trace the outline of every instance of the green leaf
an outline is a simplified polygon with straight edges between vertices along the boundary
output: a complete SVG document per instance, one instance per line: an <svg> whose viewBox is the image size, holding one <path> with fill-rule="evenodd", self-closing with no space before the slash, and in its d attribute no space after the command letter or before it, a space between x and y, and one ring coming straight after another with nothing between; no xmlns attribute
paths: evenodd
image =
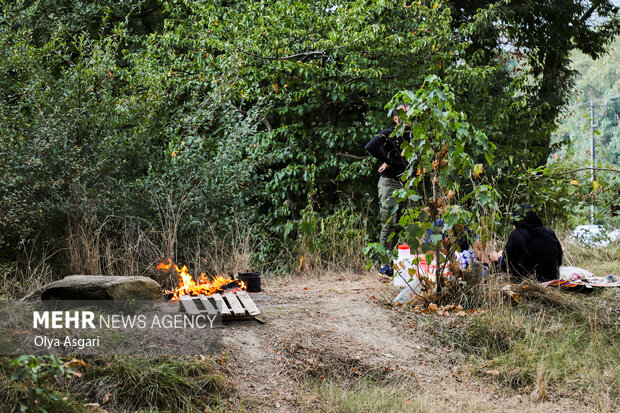
<svg viewBox="0 0 620 413"><path fill-rule="evenodd" d="M406 231L409 239L416 239L422 237L424 234L424 230L420 224L418 223L412 223L406 227Z"/></svg>
<svg viewBox="0 0 620 413"><path fill-rule="evenodd" d="M485 151L484 154L486 160L489 165L490 165L493 163L494 157L493 153L489 151Z"/></svg>
<svg viewBox="0 0 620 413"><path fill-rule="evenodd" d="M300 230L307 235L309 235L315 233L316 229L316 222L312 221L302 221L300 225Z"/></svg>
<svg viewBox="0 0 620 413"><path fill-rule="evenodd" d="M442 241L443 239L443 235L441 234L432 234L429 238L430 242L432 245L436 245Z"/></svg>
<svg viewBox="0 0 620 413"><path fill-rule="evenodd" d="M31 373L30 369L26 367L23 367L13 372L11 376L11 380L16 381L22 380L27 377L28 377L32 374Z"/></svg>
<svg viewBox="0 0 620 413"><path fill-rule="evenodd" d="M444 230L448 230L453 228L452 227L459 221L459 215L457 214L450 214L444 218L444 227L443 225Z"/></svg>

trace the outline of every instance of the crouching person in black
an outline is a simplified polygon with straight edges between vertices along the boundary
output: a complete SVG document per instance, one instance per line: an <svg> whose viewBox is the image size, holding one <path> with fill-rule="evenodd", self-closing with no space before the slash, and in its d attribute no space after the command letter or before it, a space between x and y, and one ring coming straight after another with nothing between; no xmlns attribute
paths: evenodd
<svg viewBox="0 0 620 413"><path fill-rule="evenodd" d="M562 263L563 252L559 241L554 232L550 229L544 226L541 220L535 213L530 205L522 204L516 208L516 218L513 222L513 230L510 234L503 255L501 251L493 255L492 259L498 261L502 271L508 270L513 282L521 282L524 278L534 275L536 279L542 282L553 280L559 278L559 268Z"/></svg>

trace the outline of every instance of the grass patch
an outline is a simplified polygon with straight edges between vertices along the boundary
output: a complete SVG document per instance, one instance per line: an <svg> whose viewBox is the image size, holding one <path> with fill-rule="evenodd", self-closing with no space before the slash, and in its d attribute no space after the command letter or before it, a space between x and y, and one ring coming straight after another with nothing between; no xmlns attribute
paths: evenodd
<svg viewBox="0 0 620 413"><path fill-rule="evenodd" d="M312 381L307 383L308 390L306 404L309 405L308 411L317 411L331 413L351 413L370 412L374 413L425 412L435 412L439 411L446 412L467 412L480 411L480 407L470 400L463 398L449 403L430 393L424 393L421 388L414 388L403 383L394 382L376 381L371 378L364 378L352 383L340 383L332 380L318 381Z"/></svg>
<svg viewBox="0 0 620 413"><path fill-rule="evenodd" d="M180 412L202 410L208 408L218 408L222 399L231 395L233 390L232 383L219 372L214 361L210 359L203 360L183 357L113 357L115 358L95 359L90 361L81 380L72 386L72 390L84 395L95 402L124 411L134 411L142 409Z"/></svg>
<svg viewBox="0 0 620 413"><path fill-rule="evenodd" d="M482 283L468 282L453 291L447 288L443 295L435 299L484 309L484 312L471 317L444 319L433 316L417 316L416 324L436 338L443 345L459 349L468 359L468 369L485 378L496 380L538 401L552 397L572 397L595 404L603 411L620 411L620 288L600 288L586 293L541 286L532 281L512 286L511 289L519 299L518 304L501 289L510 281L505 276L489 278ZM584 268L598 275L619 274L620 243L616 242L605 248L587 249L564 242L565 264Z"/></svg>
<svg viewBox="0 0 620 413"><path fill-rule="evenodd" d="M387 381L394 371L384 366L379 366L364 362L362 358L355 356L348 347L340 346L326 347L320 337L321 333L317 330L316 334L308 334L294 333L287 337L280 337L280 343L282 352L292 367L289 372L294 379L300 381L318 379L327 379L339 382L356 382L362 377L371 378L376 381Z"/></svg>
<svg viewBox="0 0 620 413"><path fill-rule="evenodd" d="M311 382L309 388L314 406L323 412L338 413L379 412L400 412L411 411L412 401L403 388L376 383L368 379L359 381L354 385L346 386L333 381Z"/></svg>
<svg viewBox="0 0 620 413"><path fill-rule="evenodd" d="M139 411L162 412L231 411L231 406L223 401L234 395L234 389L231 381L221 374L218 363L212 359L201 359L186 357L139 357L117 356L85 359L87 366L79 368L82 374L80 378L51 380L46 384L44 393L38 399L37 405L50 412L78 412L93 411L86 404L97 403L108 412L135 412ZM33 383L27 380L23 381L11 381L11 375L15 369L9 365L9 358L1 358L0 363L0 403L7 412L19 412L19 402L28 400L28 392Z"/></svg>
<svg viewBox="0 0 620 413"><path fill-rule="evenodd" d="M597 248L583 247L569 243L565 241L562 244L564 255L564 265L577 266L585 269L593 273L597 276L606 276L612 274L620 276L620 241L611 242L606 248Z"/></svg>
<svg viewBox="0 0 620 413"><path fill-rule="evenodd" d="M535 399L542 400L548 397L550 392L565 395L574 395L597 402L603 408L617 408L620 404L620 293L616 288L589 294L570 293L531 285L515 289L522 301L516 306L505 305L489 309L486 313L452 324L433 323L432 328L440 341L445 345L451 345L473 356L473 370L485 377L494 377L510 387L529 393Z"/></svg>

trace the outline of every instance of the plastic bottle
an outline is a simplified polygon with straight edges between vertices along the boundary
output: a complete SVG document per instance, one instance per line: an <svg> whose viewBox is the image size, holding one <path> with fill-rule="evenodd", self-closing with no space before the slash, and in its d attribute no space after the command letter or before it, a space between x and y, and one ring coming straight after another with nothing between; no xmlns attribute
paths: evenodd
<svg viewBox="0 0 620 413"><path fill-rule="evenodd" d="M411 257L410 250L409 246L405 244L399 244L398 247L398 256L396 261L394 265L394 286L407 286L407 283L411 277L409 270L413 268L411 261Z"/></svg>
<svg viewBox="0 0 620 413"><path fill-rule="evenodd" d="M404 244L400 244L398 247L398 256L396 261L394 264L394 286L407 286L406 282L409 278L407 268L411 267L410 253L410 249L408 245ZM402 279L404 275L405 279Z"/></svg>
<svg viewBox="0 0 620 413"><path fill-rule="evenodd" d="M398 257L394 267L395 274L394 281L395 286L405 287L395 299L394 304L398 303L405 304L411 301L421 292L422 288L421 284L413 269L412 259L409 246L405 244L398 245Z"/></svg>

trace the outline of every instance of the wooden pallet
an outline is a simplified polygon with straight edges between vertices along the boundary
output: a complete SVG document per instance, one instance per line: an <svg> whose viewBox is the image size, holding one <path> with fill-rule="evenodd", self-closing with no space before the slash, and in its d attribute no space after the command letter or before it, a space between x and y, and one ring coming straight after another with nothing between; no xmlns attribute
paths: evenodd
<svg viewBox="0 0 620 413"><path fill-rule="evenodd" d="M260 311L248 293L243 290L222 294L215 294L208 296L203 295L197 296L181 296L179 301L180 305L180 311L193 315L198 314L218 315L218 309L221 309L221 314L223 319L253 318L261 313Z"/></svg>

